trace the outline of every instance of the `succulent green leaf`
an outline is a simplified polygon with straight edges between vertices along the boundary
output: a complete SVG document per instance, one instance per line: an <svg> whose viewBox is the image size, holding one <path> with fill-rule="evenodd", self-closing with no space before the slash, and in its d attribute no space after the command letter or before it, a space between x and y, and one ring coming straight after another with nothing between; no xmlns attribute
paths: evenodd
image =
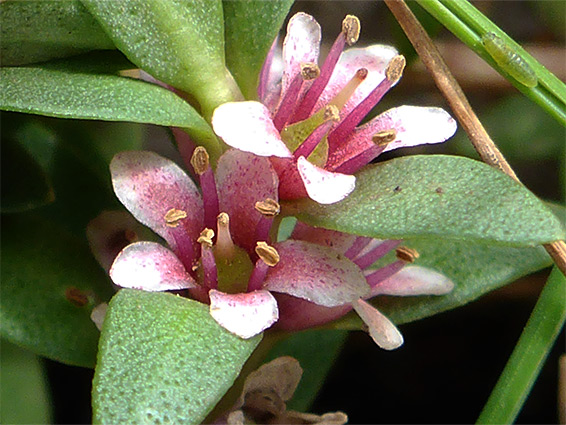
<svg viewBox="0 0 566 425"><path fill-rule="evenodd" d="M294 0L259 1L255 0L223 0L225 27L226 51L226 63L247 99L256 99L259 74L263 63L272 44L275 39Z"/></svg>
<svg viewBox="0 0 566 425"><path fill-rule="evenodd" d="M210 117L215 107L222 103L233 100L237 87L225 66L224 51L224 26L221 0L194 1L176 0L126 0L118 1L96 0L81 0L88 10L92 13L119 49L134 63L156 78L194 96L200 104L206 117Z"/></svg>
<svg viewBox="0 0 566 425"><path fill-rule="evenodd" d="M399 158L366 167L357 175L356 190L344 200L333 205L321 205L305 199L289 206L289 211L308 224L349 233L383 239L425 238L430 237L514 246L532 246L565 238L564 227L539 199L524 187L503 173L480 162L466 158L440 155L426 156L422 155Z"/></svg>
<svg viewBox="0 0 566 425"><path fill-rule="evenodd" d="M50 402L47 382L40 358L29 351L20 348L2 339L0 343L2 354L0 363L2 372L0 379L0 403L3 407L0 411L0 422L4 424L43 424L52 423Z"/></svg>
<svg viewBox="0 0 566 425"><path fill-rule="evenodd" d="M34 215L27 213L3 217L0 313L0 330L3 337L38 354L64 363L88 367L94 367L99 332L90 318L91 309L97 304L108 300L112 291L110 282L93 258L85 242L69 234L63 229Z"/></svg>
<svg viewBox="0 0 566 425"><path fill-rule="evenodd" d="M447 275L454 283L455 287L451 293L441 296L426 296L404 297L382 296L372 299L371 303L398 324L419 320L432 315L464 305L523 276L552 265L551 259L542 247L526 248L515 248L446 240L437 237L436 239L409 239L404 241L403 245L417 250L421 256L414 263L432 269ZM359 329L363 322L355 315L351 314L331 325L333 327L343 329ZM383 264L394 259L385 257Z"/></svg>
<svg viewBox="0 0 566 425"><path fill-rule="evenodd" d="M53 1L37 0L5 0L0 3L0 34L2 41L0 48L0 53L2 66L22 65L79 54L89 50L106 49L115 49L114 43L110 40L98 23L78 0Z"/></svg>
<svg viewBox="0 0 566 425"><path fill-rule="evenodd" d="M195 301L167 293L156 293L123 289L112 299L104 322L97 365L93 385L93 410L95 423L199 424L233 383L246 360L261 340L261 335L246 341L230 333L216 323L210 315L208 306Z"/></svg>
<svg viewBox="0 0 566 425"><path fill-rule="evenodd" d="M198 143L203 145L214 154L219 150L219 143L211 128L193 107L172 92L162 87L139 80L113 75L92 74L68 70L68 67L58 64L44 67L9 67L0 69L0 109L5 110L44 115L56 117L146 123L184 128Z"/></svg>

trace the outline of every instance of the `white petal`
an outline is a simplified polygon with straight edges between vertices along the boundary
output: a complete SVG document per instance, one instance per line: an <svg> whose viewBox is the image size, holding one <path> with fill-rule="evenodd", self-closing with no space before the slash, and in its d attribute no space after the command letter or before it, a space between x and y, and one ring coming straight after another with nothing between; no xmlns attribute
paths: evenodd
<svg viewBox="0 0 566 425"><path fill-rule="evenodd" d="M371 337L378 346L386 350L392 350L400 347L403 343L403 338L401 334L394 324L376 309L368 303L360 299L352 303L352 305L357 313L367 326Z"/></svg>
<svg viewBox="0 0 566 425"><path fill-rule="evenodd" d="M94 307L90 315L91 320L92 320L100 332L102 328L106 313L108 308L108 304L106 303L101 303Z"/></svg>
<svg viewBox="0 0 566 425"><path fill-rule="evenodd" d="M310 163L308 160L301 156L298 160L297 167L302 180L305 186L307 193L311 199L321 204L330 204L338 202L344 199L354 190L356 178L352 175L348 175L340 173L332 172L325 170Z"/></svg>
<svg viewBox="0 0 566 425"><path fill-rule="evenodd" d="M321 39L321 31L320 26L313 17L305 13L299 12L292 17L288 24L286 37L283 44L283 54L284 68L282 82L282 89L281 96L283 96L292 80L300 71L301 63L310 62L317 63L318 59Z"/></svg>
<svg viewBox="0 0 566 425"><path fill-rule="evenodd" d="M408 106L403 106L391 109L381 114L368 123L357 130L354 137L361 137L362 133L367 133L367 137L371 139L372 135L381 130L389 130L394 129L397 133L396 139L387 145L384 152L400 148L420 145L425 144L434 144L443 142L454 135L457 129L457 123L447 112L440 108L434 107L426 107Z"/></svg>
<svg viewBox="0 0 566 425"><path fill-rule="evenodd" d="M454 287L454 283L449 278L442 274L427 268L418 266L407 266L397 273L374 287L372 291L372 296L379 295L409 296L426 295L443 295L451 292Z"/></svg>
<svg viewBox="0 0 566 425"><path fill-rule="evenodd" d="M217 135L223 139L225 143L234 148L261 156L292 157L292 154L281 139L279 133L273 124L269 111L262 103L252 101L244 102L228 102L217 107L213 114L212 121L213 128Z"/></svg>
<svg viewBox="0 0 566 425"><path fill-rule="evenodd" d="M157 243L151 242L138 242L129 245L121 251L115 260L110 270L110 277L116 285L127 288L140 289L147 291L159 291L184 289L196 287L196 282L186 271L185 267L173 252Z"/></svg>
<svg viewBox="0 0 566 425"><path fill-rule="evenodd" d="M278 320L278 313L277 302L270 292L263 290L256 291L248 293L228 294L215 290L209 291L210 301L210 314L219 324L232 333L246 339L253 337L269 327Z"/></svg>

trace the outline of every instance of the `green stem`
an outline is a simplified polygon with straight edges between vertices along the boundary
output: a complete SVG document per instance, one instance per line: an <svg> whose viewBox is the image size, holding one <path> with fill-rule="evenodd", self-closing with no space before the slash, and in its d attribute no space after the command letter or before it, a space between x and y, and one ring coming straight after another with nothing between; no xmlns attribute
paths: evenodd
<svg viewBox="0 0 566 425"><path fill-rule="evenodd" d="M566 279L558 269L554 267L522 334L499 379L478 419L476 424L503 424L512 423L518 414L535 381L546 358L566 319Z"/></svg>
<svg viewBox="0 0 566 425"><path fill-rule="evenodd" d="M548 70L496 25L486 17L466 0L417 0L420 5L488 63L515 86L520 91L544 109L562 124L566 126L566 85ZM513 49L536 73L538 80L537 86L530 88L517 81L498 65L484 47L480 38L488 32L494 33Z"/></svg>

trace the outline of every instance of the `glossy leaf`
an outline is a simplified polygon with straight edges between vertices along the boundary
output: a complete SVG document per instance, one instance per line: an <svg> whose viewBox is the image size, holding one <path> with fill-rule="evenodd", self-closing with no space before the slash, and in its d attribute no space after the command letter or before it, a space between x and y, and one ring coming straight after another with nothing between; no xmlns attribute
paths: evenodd
<svg viewBox="0 0 566 425"><path fill-rule="evenodd" d="M19 212L37 208L53 202L55 196L51 182L45 171L31 155L22 146L18 140L21 136L17 128L13 128L10 122L3 123L2 142L1 171L2 175L1 182L1 212Z"/></svg>
<svg viewBox="0 0 566 425"><path fill-rule="evenodd" d="M209 314L209 306L167 293L154 293L123 289L112 300L104 323L97 366L93 386L93 409L95 423L152 423L199 424L233 383L246 360L261 340L261 335L246 341L230 333L216 323Z"/></svg>
<svg viewBox="0 0 566 425"><path fill-rule="evenodd" d="M515 246L530 246L565 238L564 228L546 206L524 187L499 171L480 162L461 157L435 155L404 157L366 167L357 175L356 190L343 201L327 206L304 200L288 209L301 220L313 225L360 235L384 239L400 239L424 237L432 237Z"/></svg>
<svg viewBox="0 0 566 425"><path fill-rule="evenodd" d="M400 324L417 320L464 305L527 274L537 271L552 264L552 260L542 247L528 248L514 248L472 243L463 241L451 241L440 238L433 239L405 240L402 244L418 251L420 255L415 264L431 268L448 276L456 285L451 293L441 296L397 297L382 296L372 299L371 303L396 323ZM337 322L332 327L351 329L361 326L361 321L352 314ZM383 262L392 261L391 257L386 257Z"/></svg>
<svg viewBox="0 0 566 425"><path fill-rule="evenodd" d="M40 358L29 351L20 348L2 339L0 343L2 354L0 363L2 372L0 379L0 405L4 408L0 409L0 422L4 424L44 424L51 423L51 409L47 382Z"/></svg>
<svg viewBox="0 0 566 425"><path fill-rule="evenodd" d="M114 45L93 17L78 0L53 1L27 0L5 0L0 3L0 32L2 40L0 47L0 53L2 65L7 66L21 65L74 55L90 50L103 49L115 49Z"/></svg>
<svg viewBox="0 0 566 425"><path fill-rule="evenodd" d="M201 116L186 102L167 89L138 80L118 76L73 72L57 66L48 67L10 67L0 69L0 109L65 118L91 119L113 121L123 121L154 124L166 126L183 127L194 139L214 152L218 149L218 142L212 130Z"/></svg>
<svg viewBox="0 0 566 425"><path fill-rule="evenodd" d="M3 217L2 248L2 282L0 304L0 328L2 335L10 341L27 348L40 355L65 363L87 367L94 367L99 332L90 318L91 309L97 304L108 299L112 291L110 282L93 258L85 242L72 236L61 228L30 214Z"/></svg>
<svg viewBox="0 0 566 425"><path fill-rule="evenodd" d="M259 1L255 0L223 0L225 27L226 51L226 63L247 99L256 99L259 74L264 61L271 46L277 35L294 0Z"/></svg>
<svg viewBox="0 0 566 425"><path fill-rule="evenodd" d="M118 1L96 0L81 0L88 10L92 13L119 49L134 63L159 80L189 93L197 99L202 106L205 116L210 117L215 107L222 103L233 100L233 91L236 87L225 67L224 52L224 35L222 5L220 0L195 1L191 2L180 0L126 0Z"/></svg>

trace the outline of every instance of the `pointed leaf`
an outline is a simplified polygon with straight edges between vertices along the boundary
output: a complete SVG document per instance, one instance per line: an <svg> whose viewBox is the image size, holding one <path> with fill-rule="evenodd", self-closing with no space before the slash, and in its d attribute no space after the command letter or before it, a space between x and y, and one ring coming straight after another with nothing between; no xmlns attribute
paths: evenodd
<svg viewBox="0 0 566 425"><path fill-rule="evenodd" d="M201 116L186 102L167 89L138 80L112 75L102 75L72 71L66 67L53 65L41 67L9 67L0 69L0 109L65 118L91 119L113 121L125 121L186 128L189 134L198 142L216 151L218 143L212 130Z"/></svg>
<svg viewBox="0 0 566 425"><path fill-rule="evenodd" d="M210 117L213 109L221 103L232 100L233 83L225 67L224 56L224 35L222 5L220 0L211 0L196 2L189 2L181 0L124 0L118 1L96 0L81 0L88 10L92 13L119 49L134 63L159 80L192 94L201 104L206 116Z"/></svg>
<svg viewBox="0 0 566 425"><path fill-rule="evenodd" d="M21 65L74 55L90 50L107 49L115 49L114 44L92 16L78 0L50 1L26 0L9 0L0 2L0 23L2 43L0 49L1 62L3 66Z"/></svg>
<svg viewBox="0 0 566 425"><path fill-rule="evenodd" d="M102 332L99 356L93 384L93 408L95 423L152 423L199 424L233 383L244 363L260 341L260 336L244 340L228 332L215 322L210 315L207 305L166 293L154 293L123 289L111 301Z"/></svg>
<svg viewBox="0 0 566 425"><path fill-rule="evenodd" d="M62 229L31 214L21 214L17 216L3 216L2 249L2 280L0 304L0 329L3 336L9 340L31 350L35 353L65 363L87 367L94 367L99 332L90 318L91 309L97 304L108 299L112 291L110 282L91 255L85 242L70 235Z"/></svg>
<svg viewBox="0 0 566 425"><path fill-rule="evenodd" d="M464 240L514 246L530 246L566 238L565 231L562 225L540 200L524 187L501 172L483 163L466 158L440 155L428 156L423 155L399 158L366 167L357 175L356 189L344 200L334 205L321 205L304 200L295 205L291 212L306 223L334 230L382 239L402 239L434 236L445 239Z"/></svg>
<svg viewBox="0 0 566 425"><path fill-rule="evenodd" d="M256 99L259 73L269 50L280 29L287 14L294 0L259 1L255 0L223 0L225 25L226 57L227 65L247 99Z"/></svg>

